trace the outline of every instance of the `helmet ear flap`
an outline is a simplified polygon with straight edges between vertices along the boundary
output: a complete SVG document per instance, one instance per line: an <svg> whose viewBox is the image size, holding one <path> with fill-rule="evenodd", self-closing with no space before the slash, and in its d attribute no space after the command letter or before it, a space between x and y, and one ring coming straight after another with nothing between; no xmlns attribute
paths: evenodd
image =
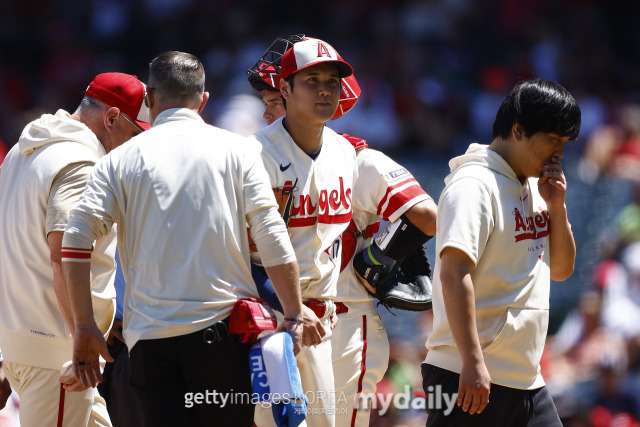
<svg viewBox="0 0 640 427"><path fill-rule="evenodd" d="M342 79L341 83L342 87L338 107L332 119L336 119L347 113L357 102L361 93L361 89L353 74Z"/></svg>

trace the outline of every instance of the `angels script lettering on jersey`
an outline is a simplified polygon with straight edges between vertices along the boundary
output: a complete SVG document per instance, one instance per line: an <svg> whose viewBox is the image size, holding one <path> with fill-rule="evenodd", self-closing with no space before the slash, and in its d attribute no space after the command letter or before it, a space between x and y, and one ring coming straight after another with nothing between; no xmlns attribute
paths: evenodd
<svg viewBox="0 0 640 427"><path fill-rule="evenodd" d="M294 195L293 204L291 208L290 227L301 227L314 225L317 222L325 224L333 224L346 223L350 222L352 215L351 205L352 201L352 188L345 188L343 177L337 177L336 188L320 189L318 195L318 200L314 201L309 194L304 194ZM293 186L291 181L286 181L284 185L285 188Z"/></svg>
<svg viewBox="0 0 640 427"><path fill-rule="evenodd" d="M541 209L543 212L536 212L534 216L524 218L516 207L514 210L515 222L515 241L518 242L524 240L533 240L545 237L549 234L548 226L549 222L549 215L547 211Z"/></svg>

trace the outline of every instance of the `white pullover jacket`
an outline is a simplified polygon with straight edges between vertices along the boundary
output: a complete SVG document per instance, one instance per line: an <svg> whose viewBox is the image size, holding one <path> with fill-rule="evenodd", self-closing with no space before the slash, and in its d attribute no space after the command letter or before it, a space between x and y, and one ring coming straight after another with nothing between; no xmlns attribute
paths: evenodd
<svg viewBox="0 0 640 427"><path fill-rule="evenodd" d="M5 360L55 370L72 357L72 337L59 308L53 286L53 271L45 226L46 209L52 183L59 172L69 164L80 162L97 162L106 153L100 142L90 129L81 122L71 119L67 112L60 110L54 115L46 114L26 126L18 142L7 155L0 169L0 340ZM98 241L92 255L93 303L97 318L110 311L115 293L113 285L115 274L115 231Z"/></svg>
<svg viewBox="0 0 640 427"><path fill-rule="evenodd" d="M472 144L465 154L449 161L451 173L445 180L446 186L439 199L436 240L436 261L433 278L434 329L426 344L429 351L425 362L460 374L462 361L447 321L442 292L440 254L445 247L454 247L466 253L475 264L471 277L474 285L477 329L485 361L493 383L520 389L536 389L545 385L540 372L540 361L547 333L550 288L549 221L546 204L538 192L537 178L530 178L522 185L509 165L504 159L485 145Z"/></svg>

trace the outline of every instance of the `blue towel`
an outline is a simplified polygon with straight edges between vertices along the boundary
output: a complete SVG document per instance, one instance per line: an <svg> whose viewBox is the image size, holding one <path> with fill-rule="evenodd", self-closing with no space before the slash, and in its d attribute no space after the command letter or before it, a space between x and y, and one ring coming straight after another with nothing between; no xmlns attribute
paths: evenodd
<svg viewBox="0 0 640 427"><path fill-rule="evenodd" d="M270 402L275 422L278 427L298 427L306 417L308 400L303 391L299 372L293 349L292 337L286 332L279 332L260 339L255 343L250 351L250 365L252 374L253 400L257 402Z"/></svg>

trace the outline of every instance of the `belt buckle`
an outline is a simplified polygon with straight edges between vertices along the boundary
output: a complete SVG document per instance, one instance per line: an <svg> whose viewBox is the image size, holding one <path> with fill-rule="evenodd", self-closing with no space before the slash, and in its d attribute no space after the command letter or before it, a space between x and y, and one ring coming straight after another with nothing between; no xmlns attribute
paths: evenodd
<svg viewBox="0 0 640 427"><path fill-rule="evenodd" d="M229 331L227 326L223 321L219 321L211 326L203 330L203 342L207 344L219 343L229 341L232 336Z"/></svg>

